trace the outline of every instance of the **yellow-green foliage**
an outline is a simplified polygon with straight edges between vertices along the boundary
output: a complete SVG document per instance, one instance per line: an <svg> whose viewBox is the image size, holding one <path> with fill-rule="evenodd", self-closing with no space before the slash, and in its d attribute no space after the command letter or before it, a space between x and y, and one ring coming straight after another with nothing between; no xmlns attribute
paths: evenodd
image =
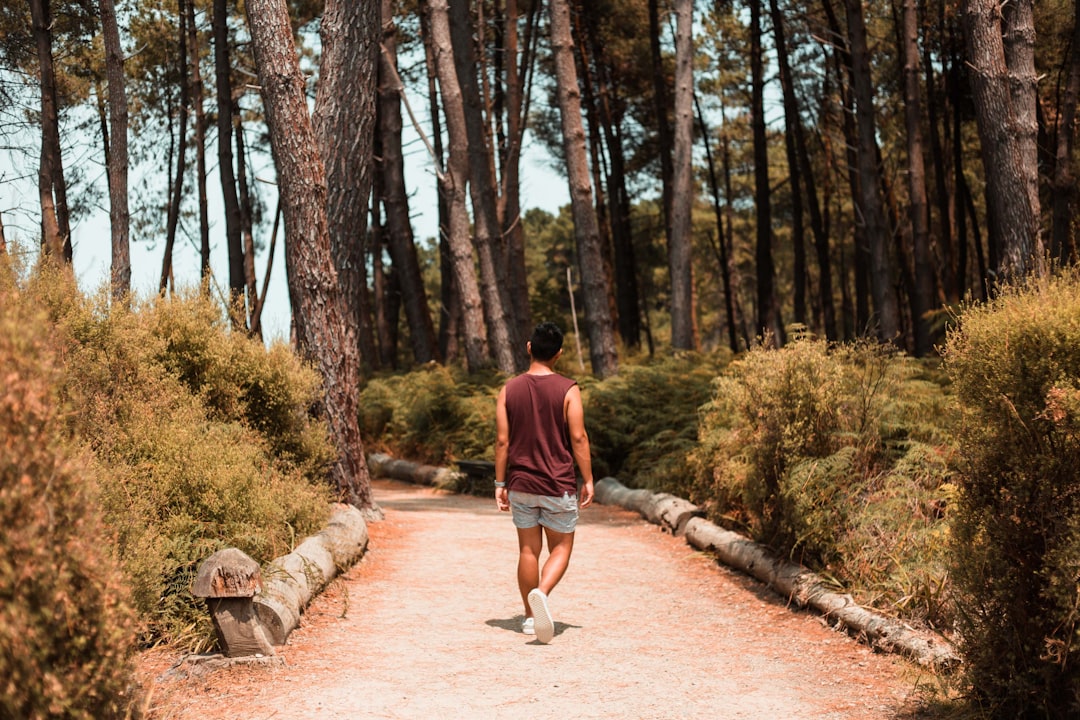
<svg viewBox="0 0 1080 720"><path fill-rule="evenodd" d="M67 419L71 432L91 450L101 483L101 500L117 551L141 616L146 640L171 639L199 648L213 635L205 613L188 589L200 562L219 548L235 545L261 562L289 551L294 541L318 528L328 514L329 491L323 475L333 454L323 426L307 414L319 398L316 375L281 346L265 351L259 343L228 329L210 302L195 295L153 301L132 311L108 306L102 297L90 302L50 276L33 279L25 294L28 302L44 307L56 328L64 362L63 391L72 410Z"/></svg>
<svg viewBox="0 0 1080 720"><path fill-rule="evenodd" d="M778 350L756 347L734 362L716 382L714 399L702 408L699 446L690 456L696 474L691 494L717 521L744 529L779 552L824 571L852 587L860 599L894 607L910 615L938 619L943 609L942 516L948 494L947 444L947 401L939 385L922 378L922 366L872 345L834 346L813 339L798 339Z"/></svg>
<svg viewBox="0 0 1080 720"><path fill-rule="evenodd" d="M493 459L495 436L495 403L502 380L497 374L465 376L457 370L433 364L405 374L372 379L362 391L360 398L360 422L366 449L384 449L395 456L436 465L450 465L458 459Z"/></svg>
<svg viewBox="0 0 1080 720"><path fill-rule="evenodd" d="M676 493L684 491L689 471L686 457L697 444L697 408L709 400L714 378L729 360L727 354L709 355L686 354L641 365L624 365L617 376L600 381L583 381L583 400L596 478L612 475L631 486Z"/></svg>
<svg viewBox="0 0 1080 720"><path fill-rule="evenodd" d="M117 564L108 552L113 540L101 520L96 495L96 480L82 457L73 450L63 426L56 388L60 383L48 337L49 329L42 314L29 311L17 300L9 276L0 281L0 528L0 718L83 718L90 720L123 716L126 708L134 636L133 615Z"/></svg>
<svg viewBox="0 0 1080 720"><path fill-rule="evenodd" d="M1080 712L1080 530L1080 278L1072 271L1059 277L1031 281L1026 287L1006 287L988 305L966 307L948 338L945 358L963 414L959 505L953 519L955 583L966 669L976 693L1001 717L1076 717Z"/></svg>

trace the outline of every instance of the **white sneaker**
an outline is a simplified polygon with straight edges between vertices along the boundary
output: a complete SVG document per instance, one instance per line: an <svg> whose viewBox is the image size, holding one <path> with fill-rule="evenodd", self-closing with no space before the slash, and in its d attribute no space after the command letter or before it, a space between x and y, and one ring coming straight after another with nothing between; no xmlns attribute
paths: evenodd
<svg viewBox="0 0 1080 720"><path fill-rule="evenodd" d="M526 617L522 622L521 630L523 634L528 635L534 635L536 634L534 626L534 617Z"/></svg>
<svg viewBox="0 0 1080 720"><path fill-rule="evenodd" d="M546 594L537 588L530 591L528 595L528 602L534 616L534 629L537 640L542 643L549 643L554 635L554 624L548 607Z"/></svg>

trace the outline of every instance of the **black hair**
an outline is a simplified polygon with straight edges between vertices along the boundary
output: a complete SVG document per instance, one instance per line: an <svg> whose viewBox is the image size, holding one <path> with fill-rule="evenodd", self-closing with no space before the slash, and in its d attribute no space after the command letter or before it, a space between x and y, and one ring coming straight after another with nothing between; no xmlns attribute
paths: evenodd
<svg viewBox="0 0 1080 720"><path fill-rule="evenodd" d="M530 340L531 348L531 353L534 359L541 361L550 361L561 350L563 341L563 334L560 328L552 322L542 322L535 327Z"/></svg>

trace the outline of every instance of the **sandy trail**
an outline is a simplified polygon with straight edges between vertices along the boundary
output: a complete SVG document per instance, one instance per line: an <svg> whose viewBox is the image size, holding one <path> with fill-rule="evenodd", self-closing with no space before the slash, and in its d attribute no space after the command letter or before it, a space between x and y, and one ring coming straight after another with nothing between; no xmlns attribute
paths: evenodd
<svg viewBox="0 0 1080 720"><path fill-rule="evenodd" d="M557 635L546 647L519 632L522 610L515 583L516 537L508 514L498 512L493 500L454 495L391 481L375 481L376 500L386 512L386 521L371 525L369 554L314 602L280 654L282 662L273 667L235 667L202 674L160 672L177 659L163 650L143 656L143 673L157 678L150 717L175 719L354 718L744 718L869 719L911 717L919 672L902 659L878 654L824 625L819 617L790 610L761 584L717 566L712 560L625 510L598 505L583 511L570 570L550 599Z"/></svg>

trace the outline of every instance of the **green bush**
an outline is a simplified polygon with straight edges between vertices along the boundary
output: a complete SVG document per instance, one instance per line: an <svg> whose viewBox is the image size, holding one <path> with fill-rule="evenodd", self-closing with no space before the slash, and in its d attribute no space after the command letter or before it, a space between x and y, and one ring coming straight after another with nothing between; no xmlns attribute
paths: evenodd
<svg viewBox="0 0 1080 720"><path fill-rule="evenodd" d="M156 300L130 311L109 306L105 297L88 300L47 274L31 278L25 299L45 309L56 329L63 358L62 392L73 411L66 417L69 431L90 450L101 484L101 504L143 625L144 643L167 639L196 650L208 646L213 632L202 604L190 595L189 587L202 560L222 547L236 546L261 562L288 552L297 540L319 528L328 514L330 494L324 471L334 455L323 424L310 415L319 398L314 373L279 346L266 351L255 341L230 331L207 300L194 295Z"/></svg>
<svg viewBox="0 0 1080 720"><path fill-rule="evenodd" d="M125 715L135 633L125 585L109 548L114 546L98 509L95 478L79 454L70 448L55 390L60 381L46 336L48 329L43 317L23 309L7 281L0 281L0 420L0 614L0 717L26 719L52 717L99 719Z"/></svg>
<svg viewBox="0 0 1080 720"><path fill-rule="evenodd" d="M360 421L365 447L370 450L383 450L395 456L419 462L448 466L461 459L494 459L496 398L503 379L498 373L465 375L460 370L438 365L429 365L405 374L379 377L371 380L360 394Z"/></svg>
<svg viewBox="0 0 1080 720"><path fill-rule="evenodd" d="M684 493L689 472L687 457L697 444L698 408L709 400L716 375L729 361L727 354L707 355L686 354L640 365L624 365L618 375L601 381L589 380L582 381L586 426L589 434L595 477L615 476L628 485L664 492Z"/></svg>
<svg viewBox="0 0 1080 720"><path fill-rule="evenodd" d="M944 357L963 415L958 507L953 519L954 555L953 576L957 594L958 618L967 674L977 696L1000 717L1076 717L1080 710L1080 457L1080 278L1071 273L1051 279L1031 281L1029 286L1004 288L989 304L964 308L956 328L949 333Z"/></svg>
<svg viewBox="0 0 1080 720"><path fill-rule="evenodd" d="M896 356L875 345L834 346L804 337L778 350L757 347L737 359L716 382L714 399L702 407L698 446L690 455L694 478L688 489L692 499L705 507L715 522L746 531L781 554L804 563L846 585L859 600L915 618L941 623L945 610L944 515L949 495L947 399L940 385L926 378L931 370L913 360Z"/></svg>

